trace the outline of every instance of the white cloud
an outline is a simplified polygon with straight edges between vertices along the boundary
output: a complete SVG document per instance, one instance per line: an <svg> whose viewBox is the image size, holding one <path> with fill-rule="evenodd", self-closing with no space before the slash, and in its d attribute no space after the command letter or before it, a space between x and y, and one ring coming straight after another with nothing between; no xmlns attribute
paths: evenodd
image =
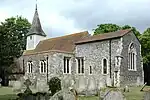
<svg viewBox="0 0 150 100"><path fill-rule="evenodd" d="M38 0L38 8L39 14L43 28L48 35L49 36L58 36L71 33L88 30L88 31L92 32L92 29L96 27L97 24L106 23L114 23L124 25L122 24L127 24L132 25L143 31L143 30L149 26L150 26L150 14L148 13L150 10L150 0ZM31 22L34 14L35 8L35 4L36 0L20 0L22 1L14 0L1 0L0 7L0 21L4 21L4 19L5 19L12 16L21 15L26 18Z"/></svg>

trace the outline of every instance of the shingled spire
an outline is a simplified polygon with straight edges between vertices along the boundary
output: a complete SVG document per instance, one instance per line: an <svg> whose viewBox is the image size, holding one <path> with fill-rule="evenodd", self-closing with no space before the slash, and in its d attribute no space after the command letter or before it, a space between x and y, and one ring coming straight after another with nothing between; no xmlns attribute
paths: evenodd
<svg viewBox="0 0 150 100"><path fill-rule="evenodd" d="M32 23L31 27L28 33L27 32L27 36L32 35L38 35L46 37L46 35L43 30L41 25L38 13L37 8L37 3L36 5L35 12Z"/></svg>

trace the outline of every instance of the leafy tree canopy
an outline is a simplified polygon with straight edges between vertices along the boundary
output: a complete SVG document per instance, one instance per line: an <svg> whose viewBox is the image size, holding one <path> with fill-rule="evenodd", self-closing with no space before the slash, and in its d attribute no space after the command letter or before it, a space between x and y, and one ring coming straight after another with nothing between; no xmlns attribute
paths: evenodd
<svg viewBox="0 0 150 100"><path fill-rule="evenodd" d="M109 32L113 32L123 29L130 29L130 27L138 38L140 36L140 32L135 29L137 28L133 27L132 27L128 25L121 26L114 24L109 23L107 24L101 24L96 26L99 26L95 29L94 30L94 35L108 33Z"/></svg>
<svg viewBox="0 0 150 100"><path fill-rule="evenodd" d="M101 24L96 26L99 26L95 29L94 30L94 35L106 33L110 32L114 32L121 29L120 26L119 26L115 24L109 24L111 23L107 24Z"/></svg>
<svg viewBox="0 0 150 100"><path fill-rule="evenodd" d="M20 57L22 54L24 49L25 51L26 47L26 34L27 34L29 29L31 25L28 21L28 20L20 16L15 17L8 18L3 22L1 22L0 29L0 66L9 66L13 63L13 59L16 58Z"/></svg>
<svg viewBox="0 0 150 100"><path fill-rule="evenodd" d="M143 60L144 64L149 64L150 62L150 28L147 28L144 32L139 38L141 43L142 52Z"/></svg>
<svg viewBox="0 0 150 100"><path fill-rule="evenodd" d="M138 38L140 35L141 35L139 31L137 31L135 27L132 27L128 25L123 25L125 26L121 27L121 29L130 29L130 27Z"/></svg>

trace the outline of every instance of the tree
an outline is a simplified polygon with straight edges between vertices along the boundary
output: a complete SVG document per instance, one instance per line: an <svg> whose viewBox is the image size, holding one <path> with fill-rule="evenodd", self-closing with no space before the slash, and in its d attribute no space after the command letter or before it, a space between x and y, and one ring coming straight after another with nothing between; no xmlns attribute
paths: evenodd
<svg viewBox="0 0 150 100"><path fill-rule="evenodd" d="M50 92L51 90L52 95L53 95L57 92L61 90L61 80L57 77L53 77L53 79L52 77L48 83L49 87Z"/></svg>
<svg viewBox="0 0 150 100"><path fill-rule="evenodd" d="M99 26L95 29L94 30L94 35L106 33L110 32L114 32L121 29L121 27L115 24L111 24L110 23L106 24L101 24L96 26Z"/></svg>
<svg viewBox="0 0 150 100"><path fill-rule="evenodd" d="M135 34L138 38L140 35L141 35L139 31L136 31L138 30L134 27L132 27L128 25L123 25L125 26L121 27L121 29L132 29L132 30Z"/></svg>
<svg viewBox="0 0 150 100"><path fill-rule="evenodd" d="M96 26L99 26L95 29L94 30L94 35L108 33L109 32L113 32L123 29L132 29L136 36L139 37L140 36L140 32L135 29L137 28L133 27L132 27L128 25L121 26L114 24L109 23L107 24L101 24Z"/></svg>
<svg viewBox="0 0 150 100"><path fill-rule="evenodd" d="M147 28L139 38L141 43L141 47L143 59L143 64L144 62L143 66L144 72L144 82L147 82L147 85L150 85L150 28Z"/></svg>
<svg viewBox="0 0 150 100"><path fill-rule="evenodd" d="M144 33L139 37L141 44L142 52L143 60L144 64L149 64L150 62L150 28L147 28L145 32L144 30Z"/></svg>
<svg viewBox="0 0 150 100"><path fill-rule="evenodd" d="M0 64L1 76L2 74L5 75L7 73L8 74L7 70L9 66L13 63L13 59L16 58L20 57L22 54L24 52L22 51L26 49L26 34L27 34L29 29L31 25L28 21L28 20L22 17L16 16L18 17L14 17L8 18L3 22L1 22L0 29Z"/></svg>

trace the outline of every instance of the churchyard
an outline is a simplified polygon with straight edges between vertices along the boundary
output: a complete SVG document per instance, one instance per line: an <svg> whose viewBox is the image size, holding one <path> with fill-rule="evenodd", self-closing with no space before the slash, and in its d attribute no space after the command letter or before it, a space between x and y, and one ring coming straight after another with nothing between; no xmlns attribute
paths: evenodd
<svg viewBox="0 0 150 100"><path fill-rule="evenodd" d="M147 94L147 91L150 91L150 87L148 86L147 85L144 89L144 91L140 91L140 89L143 87L129 87L129 93L128 91L124 92L123 93L123 89L120 89L119 93L121 91L123 95L121 96L123 96L127 99L125 100L145 100L150 100L150 99L148 99L150 97L150 93L148 92ZM17 93L18 95L19 91L14 91L13 87L1 87L0 90L0 100L16 100L17 96L18 98ZM78 100L116 100L108 97L110 96L107 96L107 99L102 99L98 98L100 97L99 93L97 96L78 96ZM69 93L68 92L66 89L64 93L64 91L60 91L55 97L55 99L48 99L51 100L69 100L69 99L65 99L65 98L63 99L59 98L57 99L56 96L64 94L62 95L68 95L64 97L70 97L74 99L70 99L71 100L76 100L74 96ZM106 95L110 95L112 97L114 94L114 97L113 98L119 96L118 94L114 93L109 93ZM108 88L111 90L115 90L117 88ZM146 97L148 98L146 99L147 98L144 99L144 95L145 95L147 95ZM44 99L39 99L42 100L46 100ZM123 100L124 100L126 99L122 99Z"/></svg>

